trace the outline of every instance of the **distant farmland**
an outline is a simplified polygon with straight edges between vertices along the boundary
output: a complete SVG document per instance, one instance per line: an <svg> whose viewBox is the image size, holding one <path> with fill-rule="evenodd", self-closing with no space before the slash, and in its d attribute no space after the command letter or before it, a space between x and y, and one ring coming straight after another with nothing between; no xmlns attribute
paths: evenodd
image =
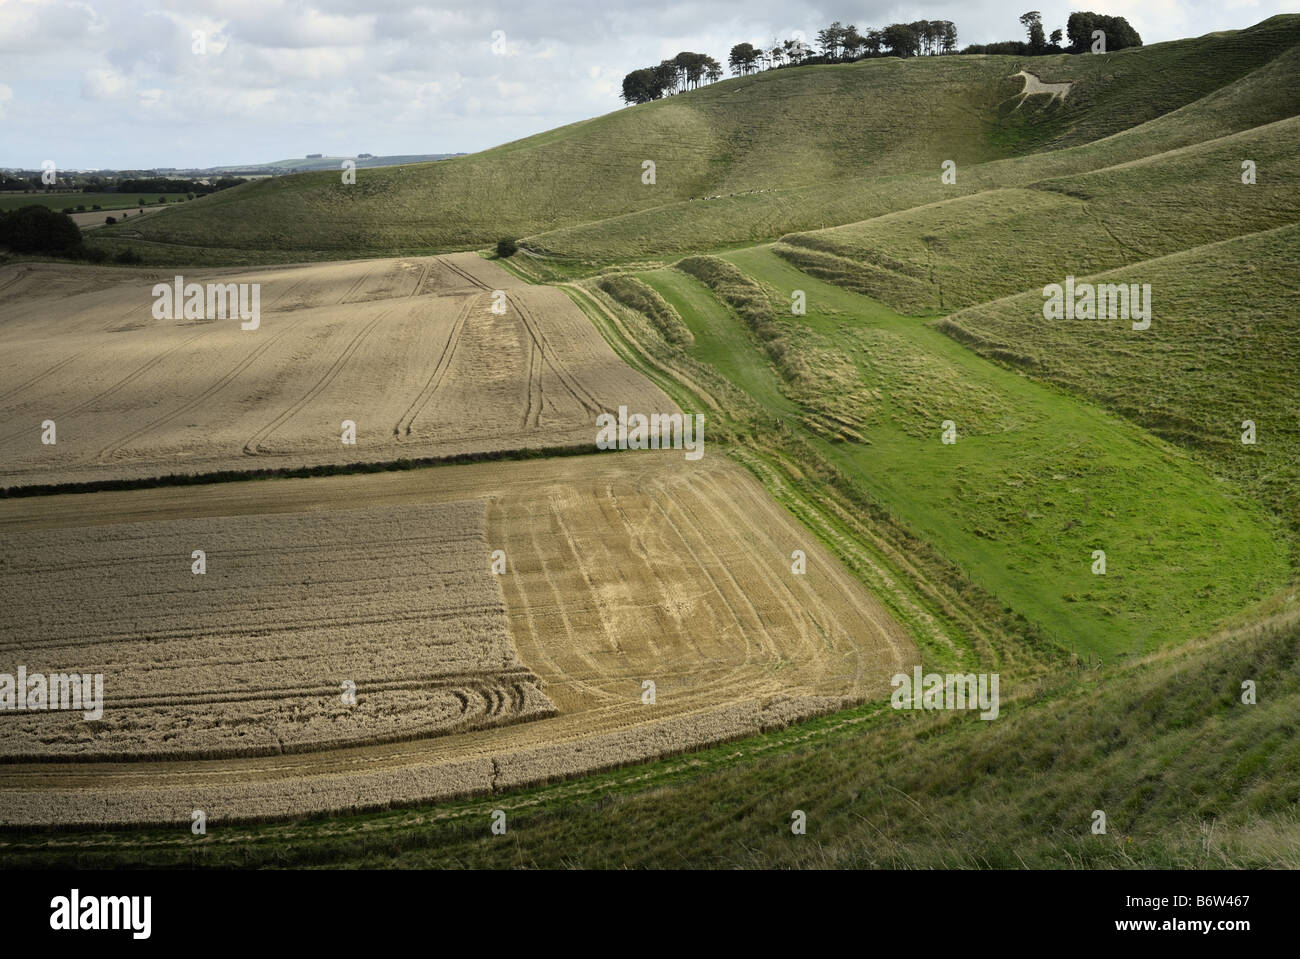
<svg viewBox="0 0 1300 959"><path fill-rule="evenodd" d="M71 207L74 212L89 212L93 206L99 206L104 212L123 209L136 209L142 206L159 205L160 198L165 198L166 203L188 202L186 193L81 193L51 194L43 193L21 194L6 193L0 195L0 211L7 211L34 205L44 206L57 211ZM82 206L86 208L82 211L76 209Z"/></svg>

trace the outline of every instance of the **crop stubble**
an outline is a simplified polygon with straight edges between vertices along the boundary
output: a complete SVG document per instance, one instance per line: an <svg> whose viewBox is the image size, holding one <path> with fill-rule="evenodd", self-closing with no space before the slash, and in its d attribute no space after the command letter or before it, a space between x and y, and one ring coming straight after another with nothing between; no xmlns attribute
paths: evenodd
<svg viewBox="0 0 1300 959"><path fill-rule="evenodd" d="M172 283L176 273L142 270L86 270L54 265L10 266L0 274L0 484L14 486L218 471L352 463L570 445L594 440L596 414L624 405L649 412L677 410L664 393L622 363L571 301L555 289L530 286L472 253L241 271L183 271L186 282L261 283L261 328L242 331L239 318L155 320L151 291L155 283ZM56 422L57 444L41 444L42 422ZM344 420L356 423L356 446L340 442Z"/></svg>
<svg viewBox="0 0 1300 959"><path fill-rule="evenodd" d="M535 676L520 664L509 638L501 589L489 571L482 502L462 501L386 509L195 519L39 530L7 535L0 545L0 600L8 612L0 631L0 656L11 675L21 663L34 673L103 674L104 718L89 723L74 711L0 711L0 762L63 757L81 759L206 758L262 755L433 735L530 719L554 713ZM190 561L194 550L202 549L207 571L196 575ZM342 682L355 683L355 705L344 704Z"/></svg>
<svg viewBox="0 0 1300 959"><path fill-rule="evenodd" d="M406 616L426 614L457 589L460 562L488 575L487 549L505 549L508 571L499 578L509 633L475 647L473 638L451 647L459 656L468 641L479 663L512 680L521 670L541 678L544 692L506 720L511 725L312 752L157 762L8 762L0 785L0 823L188 823L191 810L201 808L213 822L345 811L482 793L638 761L772 728L885 693L889 676L918 660L914 645L882 608L746 472L718 455L687 462L680 451L632 452L526 463L476 464L417 472L139 491L0 502L0 532L6 540L61 535L69 544L121 536L140 515L153 519L155 536L184 539L204 529L218 538L247 534L248 515L285 522L275 529L280 551L296 551L297 577L318 576L321 596L361 603L367 621L357 625L352 653L371 675L403 675L403 634L419 644ZM452 509L440 536L451 539L443 559L388 552L392 588L381 588L371 602L356 564L315 546L326 535L335 544L391 551L393 541L417 539L425 549L443 547L412 534L424 509ZM305 608L285 593L265 558L249 555L243 585L255 605L283 603L300 618L301 636L330 635L328 622L338 611L328 602ZM417 722L407 690L373 690L374 708L389 728ZM168 586L160 574L151 585L174 628L192 637L204 607L166 601ZM364 725L364 713L339 713L337 689L319 688L320 703L300 707L325 711L334 725L335 742L351 738L345 728ZM465 529L466 500L487 511L484 541L450 532ZM231 659L271 655L276 639L245 635ZM131 680L142 690L167 675L188 675L197 683L210 673L145 670ZM358 527L361 517L391 516L379 539ZM78 591L94 587L73 578L59 602L78 603ZM808 573L791 572L791 551L807 553ZM154 661L159 646L137 643L133 654ZM643 681L656 683L656 704L642 704ZM171 561L189 578L188 548ZM312 670L310 655L283 668ZM221 550L209 551L209 567L222 563ZM482 625L454 619L472 635ZM360 740L378 728L355 728Z"/></svg>

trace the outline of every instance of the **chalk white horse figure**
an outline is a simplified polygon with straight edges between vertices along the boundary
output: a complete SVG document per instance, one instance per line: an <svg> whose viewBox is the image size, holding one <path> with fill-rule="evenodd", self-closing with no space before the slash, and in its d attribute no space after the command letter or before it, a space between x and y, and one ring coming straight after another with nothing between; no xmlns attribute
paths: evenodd
<svg viewBox="0 0 1300 959"><path fill-rule="evenodd" d="M1020 101L1015 109L1019 110L1028 96L1039 94L1050 94L1048 104L1049 106L1053 99L1058 99L1063 103L1072 86L1072 82L1054 83L1044 83L1035 75L1023 70L1012 76L1024 78L1024 88L1019 95Z"/></svg>

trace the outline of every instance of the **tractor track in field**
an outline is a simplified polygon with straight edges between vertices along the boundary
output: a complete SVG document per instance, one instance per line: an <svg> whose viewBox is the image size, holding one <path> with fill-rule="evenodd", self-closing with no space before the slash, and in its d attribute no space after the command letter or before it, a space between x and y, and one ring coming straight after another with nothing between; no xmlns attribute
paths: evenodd
<svg viewBox="0 0 1300 959"><path fill-rule="evenodd" d="M52 418L56 420L73 415L92 406L131 383L160 364L171 355L211 332L204 330L146 361L106 389L74 406L55 413ZM27 430L20 430L0 437L0 444L8 442L17 437L25 434ZM81 354L66 359L64 363L70 362Z"/></svg>
<svg viewBox="0 0 1300 959"><path fill-rule="evenodd" d="M243 453L250 455L260 455L259 445L277 429L303 409L331 384L376 326L391 314L391 309L377 315L353 337L313 386L296 401L281 411L273 420L256 431L243 445Z"/></svg>
<svg viewBox="0 0 1300 959"><path fill-rule="evenodd" d="M551 370L569 395L590 414L598 414L604 411L603 406L588 390L575 380L555 357L555 351L550 345L535 316L524 306L521 297L507 293L507 301L514 305L529 336L540 354L542 363ZM538 405L538 414L540 417L540 399ZM541 375L539 372L539 392Z"/></svg>
<svg viewBox="0 0 1300 959"><path fill-rule="evenodd" d="M465 324L482 294L472 294L466 301L456 316L435 368L418 393L399 418L393 429L393 436L400 438L410 435L415 421L422 413L439 389L447 372L450 367L461 338Z"/></svg>
<svg viewBox="0 0 1300 959"><path fill-rule="evenodd" d="M167 423L179 416L204 404L231 384L251 365L261 357L304 320L305 316L293 321L268 337L234 366L196 396L164 415L134 430L103 448L95 455L95 462L106 463L112 455L126 445Z"/></svg>

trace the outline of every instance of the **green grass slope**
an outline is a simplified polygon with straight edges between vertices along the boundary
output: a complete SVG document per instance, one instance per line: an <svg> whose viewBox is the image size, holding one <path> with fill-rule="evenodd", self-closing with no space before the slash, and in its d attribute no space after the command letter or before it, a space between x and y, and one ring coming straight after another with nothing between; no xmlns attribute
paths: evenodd
<svg viewBox="0 0 1300 959"><path fill-rule="evenodd" d="M1173 111L1090 143L958 167L956 183L942 184L937 162L925 168L886 176L858 176L769 192L671 204L595 222L551 230L525 239L527 247L561 259L594 263L716 249L771 240L789 233L851 223L988 190L1024 186L1040 180L1088 172L1219 138L1300 114L1300 47L1291 46L1250 72ZM1013 73L1028 61L1004 57L1007 73ZM1031 99L1022 110L1043 109ZM1060 107L1045 108L1049 116Z"/></svg>
<svg viewBox="0 0 1300 959"><path fill-rule="evenodd" d="M713 366L772 414L803 430L816 450L989 592L1039 626L1058 645L1081 654L1128 655L1182 639L1213 626L1289 581L1289 546L1261 504L1222 484L1184 454L1099 408L983 360L950 337L864 297L801 273L765 247L725 254L765 299L763 340L697 280L670 269L640 274L675 307L694 333L693 357ZM798 357L795 368L769 355L772 342ZM950 446L940 442L943 421L955 422L958 440ZM807 314L790 315L793 291L806 294ZM1107 552L1107 574L1092 573L1092 551Z"/></svg>
<svg viewBox="0 0 1300 959"><path fill-rule="evenodd" d="M353 256L482 246L503 235L526 236L683 202L709 205L719 202L689 198L805 187L863 177L897 177L935 170L947 158L964 167L1035 151L1065 148L1120 132L1179 109L1247 76L1300 42L1300 17L1276 17L1247 30L1108 54L1045 58L955 57L873 61L767 72L588 120L463 158L361 172L355 185L344 185L336 173L302 174L247 184L139 224L99 232L96 244L133 243L158 263L170 258ZM1014 107L1021 82L1010 75L1027 65L1049 80L1068 78L1077 83L1065 105ZM642 183L644 160L656 162L656 184Z"/></svg>
<svg viewBox="0 0 1300 959"><path fill-rule="evenodd" d="M1141 332L1118 328L1114 322L1081 320L1043 321L1040 293L1030 292L957 312L938 324L944 331L983 354L1085 396L1189 450L1217 475L1240 483L1268 507L1286 527L1297 548L1296 567L1300 569L1300 379L1296 373L1300 337L1300 223L1140 263L1094 277L1095 282L1151 283L1155 304L1151 328ZM1256 443L1242 443L1246 419L1256 424Z"/></svg>

